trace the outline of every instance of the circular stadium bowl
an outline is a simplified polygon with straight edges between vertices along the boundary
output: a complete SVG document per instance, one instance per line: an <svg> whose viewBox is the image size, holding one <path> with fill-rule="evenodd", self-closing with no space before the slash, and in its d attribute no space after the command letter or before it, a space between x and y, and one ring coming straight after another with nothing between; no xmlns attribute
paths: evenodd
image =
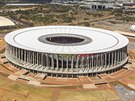
<svg viewBox="0 0 135 101"><path fill-rule="evenodd" d="M110 31L101 29L85 27L73 26L41 26L39 27L35 27L27 28L11 32L5 36L6 45L6 49L5 54L7 59L12 63L22 69L25 69L35 73L43 73L46 75L59 77L57 76L64 77L76 77L81 75L85 75L89 76L94 75L101 73L110 73L114 72L118 70L126 63L128 59L127 50L128 39L125 37L115 32Z"/></svg>

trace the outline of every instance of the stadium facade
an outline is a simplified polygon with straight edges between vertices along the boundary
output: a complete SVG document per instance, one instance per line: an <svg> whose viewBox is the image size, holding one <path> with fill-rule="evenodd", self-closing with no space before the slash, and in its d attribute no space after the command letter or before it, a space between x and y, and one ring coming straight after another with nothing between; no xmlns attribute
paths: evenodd
<svg viewBox="0 0 135 101"><path fill-rule="evenodd" d="M76 77L82 75L95 75L101 73L111 73L116 71L122 68L123 65L127 62L128 58L127 49L128 39L125 37L115 32L110 31L101 29L84 27L74 26L44 26L40 27L37 27L27 28L11 32L5 36L6 46L5 56L11 63L22 69L25 69L35 73L43 73L46 75L59 77Z"/></svg>

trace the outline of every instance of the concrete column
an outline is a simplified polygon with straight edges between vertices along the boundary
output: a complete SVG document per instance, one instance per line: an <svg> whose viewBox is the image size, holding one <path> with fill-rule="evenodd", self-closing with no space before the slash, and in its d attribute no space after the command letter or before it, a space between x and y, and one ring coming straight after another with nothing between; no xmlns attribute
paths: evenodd
<svg viewBox="0 0 135 101"><path fill-rule="evenodd" d="M11 50L10 45L8 45L9 51L9 56L11 54Z"/></svg>
<svg viewBox="0 0 135 101"><path fill-rule="evenodd" d="M117 51L115 51L115 60L114 64L117 65Z"/></svg>
<svg viewBox="0 0 135 101"><path fill-rule="evenodd" d="M28 50L24 50L24 61L26 64L27 60L27 53L26 55L27 51Z"/></svg>
<svg viewBox="0 0 135 101"><path fill-rule="evenodd" d="M110 54L110 66L112 66L113 62L112 57L113 55L111 51Z"/></svg>
<svg viewBox="0 0 135 101"><path fill-rule="evenodd" d="M35 63L35 52L34 51L31 51L30 55L31 54L31 62L32 64L37 64ZM28 57L29 54L29 51L27 51L27 57ZM27 58L28 59L28 58ZM27 61L28 61L28 60Z"/></svg>
<svg viewBox="0 0 135 101"><path fill-rule="evenodd" d="M109 68L111 64L110 59L110 53L108 53L108 66Z"/></svg>
<svg viewBox="0 0 135 101"><path fill-rule="evenodd" d="M35 63L35 57L34 52L32 52L33 62L34 65ZM28 58L28 55L27 56Z"/></svg>
<svg viewBox="0 0 135 101"><path fill-rule="evenodd" d="M98 5L95 5L95 9L98 9Z"/></svg>
<svg viewBox="0 0 135 101"><path fill-rule="evenodd" d="M104 67L104 63L103 65L104 61L104 58L102 53L101 55L101 60L100 58L101 64L101 69L105 68Z"/></svg>
<svg viewBox="0 0 135 101"><path fill-rule="evenodd" d="M84 59L84 57L81 57L81 68L84 68L84 63L83 65Z"/></svg>
<svg viewBox="0 0 135 101"><path fill-rule="evenodd" d="M120 61L120 49L119 51L119 63Z"/></svg>
<svg viewBox="0 0 135 101"><path fill-rule="evenodd" d="M14 47L12 45L12 57L14 60Z"/></svg>
<svg viewBox="0 0 135 101"><path fill-rule="evenodd" d="M121 62L121 50L119 50L119 62Z"/></svg>
<svg viewBox="0 0 135 101"><path fill-rule="evenodd" d="M77 57L76 62L76 68L78 72L79 66L79 57L77 55L76 59Z"/></svg>
<svg viewBox="0 0 135 101"><path fill-rule="evenodd" d="M89 56L87 56L87 68L86 66L87 70L88 72L90 68L89 57Z"/></svg>
<svg viewBox="0 0 135 101"><path fill-rule="evenodd" d="M63 71L63 55L61 55L61 67L62 69L61 70Z"/></svg>
<svg viewBox="0 0 135 101"><path fill-rule="evenodd" d="M100 68L100 54L97 54L97 68L96 66L97 70Z"/></svg>
<svg viewBox="0 0 135 101"><path fill-rule="evenodd" d="M17 49L17 54L16 52L17 58L17 62L19 60L19 56L18 47Z"/></svg>
<svg viewBox="0 0 135 101"><path fill-rule="evenodd" d="M124 60L127 56L127 50L125 46L124 49Z"/></svg>
<svg viewBox="0 0 135 101"><path fill-rule="evenodd" d="M114 63L114 52L111 53L112 57L111 60L111 64L113 67Z"/></svg>
<svg viewBox="0 0 135 101"><path fill-rule="evenodd" d="M124 53L122 49L122 61L124 60L124 54L123 53Z"/></svg>
<svg viewBox="0 0 135 101"><path fill-rule="evenodd" d="M68 72L68 59L69 61L68 56L67 54L66 61L66 68Z"/></svg>
<svg viewBox="0 0 135 101"><path fill-rule="evenodd" d="M19 47L17 50L17 54L18 62L20 60L19 57Z"/></svg>
<svg viewBox="0 0 135 101"><path fill-rule="evenodd" d="M96 69L98 67L99 63L98 59L99 57L97 53L96 58Z"/></svg>
<svg viewBox="0 0 135 101"><path fill-rule="evenodd" d="M9 50L9 45L7 44L6 52L9 54L10 48Z"/></svg>
<svg viewBox="0 0 135 101"><path fill-rule="evenodd" d="M21 54L19 47L18 50L18 56L20 62L20 52Z"/></svg>
<svg viewBox="0 0 135 101"><path fill-rule="evenodd" d="M21 48L21 61L23 61L23 50Z"/></svg>
<svg viewBox="0 0 135 101"><path fill-rule="evenodd" d="M119 51L117 51L117 64L119 64Z"/></svg>
<svg viewBox="0 0 135 101"><path fill-rule="evenodd" d="M41 64L41 53L39 53L39 59L38 59L40 66Z"/></svg>
<svg viewBox="0 0 135 101"><path fill-rule="evenodd" d="M107 68L107 53L103 54L105 55L105 68Z"/></svg>
<svg viewBox="0 0 135 101"><path fill-rule="evenodd" d="M91 59L91 65L93 69L94 66L94 56L92 54Z"/></svg>
<svg viewBox="0 0 135 101"><path fill-rule="evenodd" d="M10 48L11 50L10 54L11 58L13 56L12 53L13 55L12 49L12 45Z"/></svg>
<svg viewBox="0 0 135 101"><path fill-rule="evenodd" d="M119 64L120 60L120 51L118 51L118 57L119 55L118 62Z"/></svg>
<svg viewBox="0 0 135 101"><path fill-rule="evenodd" d="M14 47L12 47L12 56L14 60Z"/></svg>
<svg viewBox="0 0 135 101"><path fill-rule="evenodd" d="M14 47L12 45L12 56L14 60Z"/></svg>
<svg viewBox="0 0 135 101"><path fill-rule="evenodd" d="M15 47L12 48L13 50L12 49L13 53L12 56L13 54L13 59L15 59Z"/></svg>
<svg viewBox="0 0 135 101"><path fill-rule="evenodd" d="M9 56L11 54L11 50L10 45L8 46L9 50Z"/></svg>
<svg viewBox="0 0 135 101"><path fill-rule="evenodd" d="M122 48L122 62L124 59L124 50Z"/></svg>
<svg viewBox="0 0 135 101"><path fill-rule="evenodd" d="M36 64L38 64L38 52L36 52Z"/></svg>
<svg viewBox="0 0 135 101"><path fill-rule="evenodd" d="M21 49L19 49L20 60L21 62L21 58L22 52L21 54Z"/></svg>
<svg viewBox="0 0 135 101"><path fill-rule="evenodd" d="M42 52L41 55L41 65L44 66L43 63L44 65L44 57L43 59L44 54Z"/></svg>
<svg viewBox="0 0 135 101"><path fill-rule="evenodd" d="M26 50L24 50L24 61L26 64Z"/></svg>
<svg viewBox="0 0 135 101"><path fill-rule="evenodd" d="M73 66L74 58L75 57L71 56L71 71L73 71Z"/></svg>
<svg viewBox="0 0 135 101"><path fill-rule="evenodd" d="M99 61L98 59L99 63L98 61L98 67L101 68L101 54L99 54Z"/></svg>
<svg viewBox="0 0 135 101"><path fill-rule="evenodd" d="M49 63L48 54L46 54L46 67L49 67Z"/></svg>
<svg viewBox="0 0 135 101"><path fill-rule="evenodd" d="M102 54L99 54L99 66L101 69L102 65Z"/></svg>
<svg viewBox="0 0 135 101"><path fill-rule="evenodd" d="M34 52L35 54L34 53L35 57L35 64L37 64L37 52Z"/></svg>
<svg viewBox="0 0 135 101"><path fill-rule="evenodd" d="M101 59L100 54L98 54L97 61L97 71L100 67L100 57Z"/></svg>
<svg viewBox="0 0 135 101"><path fill-rule="evenodd" d="M90 59L89 55L88 57L87 55L87 68L90 68L90 62L89 64Z"/></svg>
<svg viewBox="0 0 135 101"><path fill-rule="evenodd" d="M92 67L92 56L89 56L89 71Z"/></svg>
<svg viewBox="0 0 135 101"><path fill-rule="evenodd" d="M52 55L51 58L51 63L53 70L55 69L54 66L54 55Z"/></svg>
<svg viewBox="0 0 135 101"><path fill-rule="evenodd" d="M120 61L122 61L122 50L121 48L120 55Z"/></svg>
<svg viewBox="0 0 135 101"><path fill-rule="evenodd" d="M30 64L30 51L28 51L28 61Z"/></svg>
<svg viewBox="0 0 135 101"><path fill-rule="evenodd" d="M22 58L21 56L23 63L24 61L24 50L22 48L22 54L21 52L22 56Z"/></svg>
<svg viewBox="0 0 135 101"><path fill-rule="evenodd" d="M13 47L11 45L11 55L13 58Z"/></svg>
<svg viewBox="0 0 135 101"><path fill-rule="evenodd" d="M11 48L11 52L10 56L12 57L13 57L12 54L13 56L13 52L12 49L13 49L11 45L10 50Z"/></svg>
<svg viewBox="0 0 135 101"><path fill-rule="evenodd" d="M123 47L123 61L125 58L125 49Z"/></svg>
<svg viewBox="0 0 135 101"><path fill-rule="evenodd" d="M9 55L10 53L10 57L12 53L11 50L11 46L9 48L10 50Z"/></svg>
<svg viewBox="0 0 135 101"><path fill-rule="evenodd" d="M57 61L56 59L57 64L56 62L57 71L59 68L59 55L57 55Z"/></svg>
<svg viewBox="0 0 135 101"><path fill-rule="evenodd" d="M39 60L38 58L39 64L40 66L41 64L41 53L39 53L39 58L38 56Z"/></svg>
<svg viewBox="0 0 135 101"><path fill-rule="evenodd" d="M12 58L12 46L10 44L10 55Z"/></svg>
<svg viewBox="0 0 135 101"><path fill-rule="evenodd" d="M15 48L15 58L17 61L17 48Z"/></svg>
<svg viewBox="0 0 135 101"><path fill-rule="evenodd" d="M16 61L16 47L14 47L14 55Z"/></svg>
<svg viewBox="0 0 135 101"><path fill-rule="evenodd" d="M92 71L96 69L96 66L97 54L93 56L93 64Z"/></svg>

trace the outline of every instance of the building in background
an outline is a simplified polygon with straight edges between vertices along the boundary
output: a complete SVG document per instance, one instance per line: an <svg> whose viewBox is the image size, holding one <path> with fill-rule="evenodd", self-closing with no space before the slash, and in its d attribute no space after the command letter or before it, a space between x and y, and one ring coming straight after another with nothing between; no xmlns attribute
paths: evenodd
<svg viewBox="0 0 135 101"><path fill-rule="evenodd" d="M0 16L0 29L5 28L11 28L15 27L15 23L11 20L5 17Z"/></svg>

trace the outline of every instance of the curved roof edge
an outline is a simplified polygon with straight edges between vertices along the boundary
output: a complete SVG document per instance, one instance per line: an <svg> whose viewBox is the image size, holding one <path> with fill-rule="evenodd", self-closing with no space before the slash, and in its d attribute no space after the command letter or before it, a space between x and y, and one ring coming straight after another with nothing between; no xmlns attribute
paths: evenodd
<svg viewBox="0 0 135 101"><path fill-rule="evenodd" d="M31 51L40 52L50 53L59 54L89 54L98 53L102 53L112 51L117 50L126 46L127 46L128 42L129 42L127 38L124 36L118 33L107 30L96 28L87 27L75 26L40 26L38 27L34 27L26 28L11 32L7 35L5 37L5 41L9 44L15 47L16 47L27 50ZM13 40L14 36L15 36L19 33L22 33L26 31L39 29L42 28L40 29L45 28L54 28L52 29L59 28L70 28L75 29L73 28L77 29L76 28L80 29L89 30L87 29L101 32L108 33L111 35L113 35L117 37L119 38L117 39L121 39L117 41L119 41L119 44L114 47L113 47L109 49L101 50L94 51L90 51L78 52L80 51L76 52L69 52L67 53L62 51L56 52L47 50L45 51L37 49L29 48L30 47L18 46L20 45ZM79 49L81 49L80 47Z"/></svg>

